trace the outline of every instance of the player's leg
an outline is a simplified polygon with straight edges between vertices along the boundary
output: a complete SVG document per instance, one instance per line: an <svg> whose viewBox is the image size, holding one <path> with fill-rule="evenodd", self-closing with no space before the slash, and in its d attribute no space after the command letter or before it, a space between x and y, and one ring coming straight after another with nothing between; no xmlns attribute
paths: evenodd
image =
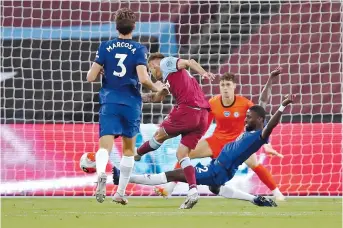
<svg viewBox="0 0 343 228"><path fill-rule="evenodd" d="M256 154L254 154L250 156L245 162L256 174L263 183L271 190L273 194L276 198L276 200L285 200L285 198L278 188L276 183L270 172L261 164L259 164L257 158Z"/></svg>
<svg viewBox="0 0 343 228"><path fill-rule="evenodd" d="M99 134L100 138L99 143L99 149L96 154L95 159L96 157L96 167L98 178L97 182L97 186L95 195L98 202L102 203L104 201L106 194L106 180L107 182L106 168L108 161L109 157L109 153L111 152L113 145L114 135L122 135L122 127L120 117L117 112L118 108L112 105L105 104L101 106L99 114Z"/></svg>
<svg viewBox="0 0 343 228"><path fill-rule="evenodd" d="M185 179L184 173L182 169L176 169L178 170L174 170L157 174L152 174L136 175L132 175L130 178L130 183L142 184L147 185L153 185L164 184L168 182L175 181L186 182L186 177Z"/></svg>
<svg viewBox="0 0 343 228"><path fill-rule="evenodd" d="M124 197L126 188L129 182L130 177L134 166L134 152L136 141L136 136L139 132L140 124L140 115L141 117L140 109L132 109L128 106L124 106L122 109L122 118L123 130L122 134L123 150L123 155L120 164L120 174L118 186L117 191L113 197L113 201L119 203L123 205L127 204L128 200Z"/></svg>
<svg viewBox="0 0 343 228"><path fill-rule="evenodd" d="M255 196L251 194L244 192L236 188L230 186L224 185L226 186L221 186L218 190L218 195L223 196L221 197L232 199L236 199L248 201L258 206L275 207L277 206L275 202L273 200L265 198L266 197L260 196Z"/></svg>
<svg viewBox="0 0 343 228"><path fill-rule="evenodd" d="M210 157L212 156L212 150L208 142L208 140L212 138L211 137L209 138L200 140L198 144L196 145L195 149L190 151L189 156L190 159ZM177 184L177 182L170 182L163 186L156 186L154 189L155 193L165 198L166 198L170 197ZM180 164L181 163L177 162L174 169L178 169L181 168Z"/></svg>
<svg viewBox="0 0 343 228"><path fill-rule="evenodd" d="M195 170L192 165L189 156L190 150L195 149L197 144L201 138L206 132L207 128L208 115L208 111L203 109L201 110L196 110L192 109L187 111L187 115L184 115L182 119L185 121L185 125L190 131L186 133L183 133L180 144L176 153L177 158L181 166L184 171L185 177L189 186L189 191L187 197L185 201L180 208L185 209L191 209L198 201L199 195L197 189L197 183L195 174Z"/></svg>
<svg viewBox="0 0 343 228"><path fill-rule="evenodd" d="M118 186L117 191L113 198L113 201L119 203L125 206L128 202L128 200L124 197L126 188L129 182L132 171L134 164L134 151L136 140L136 136L129 138L123 136L122 138L123 146L123 155L120 164L120 174Z"/></svg>
<svg viewBox="0 0 343 228"><path fill-rule="evenodd" d="M170 138L174 137L167 134L163 127L160 127L154 135L150 140L143 143L137 150L137 155L135 156L135 160L138 161L140 160L143 155L149 152L156 150L162 145L164 141Z"/></svg>
<svg viewBox="0 0 343 228"><path fill-rule="evenodd" d="M97 182L97 186L95 196L96 196L96 200L101 203L105 200L106 194L106 183L107 181L106 168L109 158L109 153L111 152L113 145L114 136L112 135L105 135L100 138L99 143L99 148L100 148L97 152L95 156L97 175L98 175Z"/></svg>

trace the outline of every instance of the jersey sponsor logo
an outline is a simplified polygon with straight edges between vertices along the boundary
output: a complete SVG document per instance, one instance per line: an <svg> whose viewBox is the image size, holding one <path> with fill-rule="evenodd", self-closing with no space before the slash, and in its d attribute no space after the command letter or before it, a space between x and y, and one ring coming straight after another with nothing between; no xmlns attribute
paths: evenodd
<svg viewBox="0 0 343 228"><path fill-rule="evenodd" d="M229 117L231 113L228 111L224 111L224 115L225 117Z"/></svg>
<svg viewBox="0 0 343 228"><path fill-rule="evenodd" d="M239 117L239 113L238 112L234 112L234 117L238 118Z"/></svg>

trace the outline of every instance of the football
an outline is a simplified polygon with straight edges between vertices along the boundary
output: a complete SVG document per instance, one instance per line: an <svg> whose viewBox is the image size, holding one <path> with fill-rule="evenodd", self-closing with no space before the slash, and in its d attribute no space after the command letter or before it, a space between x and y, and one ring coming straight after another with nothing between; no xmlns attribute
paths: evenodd
<svg viewBox="0 0 343 228"><path fill-rule="evenodd" d="M83 154L80 159L80 167L84 172L88 173L92 173L96 172L96 166L95 157L95 153L93 152L88 152Z"/></svg>

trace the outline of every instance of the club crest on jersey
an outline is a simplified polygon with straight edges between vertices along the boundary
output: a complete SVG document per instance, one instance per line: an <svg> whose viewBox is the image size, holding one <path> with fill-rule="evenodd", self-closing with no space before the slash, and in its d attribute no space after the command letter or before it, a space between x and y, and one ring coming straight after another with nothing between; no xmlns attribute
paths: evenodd
<svg viewBox="0 0 343 228"><path fill-rule="evenodd" d="M225 117L229 117L231 113L228 111L224 111L224 115Z"/></svg>
<svg viewBox="0 0 343 228"><path fill-rule="evenodd" d="M235 118L239 117L239 113L238 112L234 112L234 117L237 117Z"/></svg>

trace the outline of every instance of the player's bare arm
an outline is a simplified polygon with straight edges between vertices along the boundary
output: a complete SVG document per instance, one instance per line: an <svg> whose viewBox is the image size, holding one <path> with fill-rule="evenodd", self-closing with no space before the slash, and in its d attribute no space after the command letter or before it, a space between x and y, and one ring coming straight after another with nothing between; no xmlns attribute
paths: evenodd
<svg viewBox="0 0 343 228"><path fill-rule="evenodd" d="M90 82L94 82L97 78L98 76L102 74L103 67L99 64L95 62L94 61L90 69L87 74L87 81Z"/></svg>
<svg viewBox="0 0 343 228"><path fill-rule="evenodd" d="M146 103L151 103L151 102L155 103L156 102L160 102L164 100L165 98L169 93L169 87L168 85L163 83L159 81L158 80L155 84L159 86L162 86L162 90L156 93L146 93L142 94L142 101Z"/></svg>
<svg viewBox="0 0 343 228"><path fill-rule="evenodd" d="M273 130L278 124L279 123L283 112L286 106L293 102L295 97L295 95L290 95L292 94L288 95L287 96L285 100L284 100L278 110L271 118L266 127L264 127L264 128L261 135L262 138L265 139L269 137Z"/></svg>
<svg viewBox="0 0 343 228"><path fill-rule="evenodd" d="M177 68L180 69L184 69L189 68L196 72L202 76L202 78L207 78L205 79L213 80L215 77L215 75L209 72L206 72L200 64L198 63L193 59L189 60L179 59L179 60L177 64Z"/></svg>
<svg viewBox="0 0 343 228"><path fill-rule="evenodd" d="M162 85L158 84L152 82L148 74L147 67L143 65L138 65L136 68L138 77L141 84L146 88L154 92L157 92L162 90Z"/></svg>
<svg viewBox="0 0 343 228"><path fill-rule="evenodd" d="M142 98L143 102L148 103L155 103L163 101L165 98L169 93L166 89L164 89L156 93L150 93L142 94Z"/></svg>
<svg viewBox="0 0 343 228"><path fill-rule="evenodd" d="M267 82L262 91L259 98L259 105L263 107L265 109L270 98L272 89L272 83L275 78L282 73L282 67L277 67L276 69L271 72ZM276 156L282 158L283 158L283 155L279 153L274 149L270 143L268 143L263 146L265 152L270 155L272 156Z"/></svg>
<svg viewBox="0 0 343 228"><path fill-rule="evenodd" d="M259 105L263 107L264 108L266 108L266 106L270 98L271 94L272 86L272 82L274 78L275 78L282 73L282 67L277 67L276 69L271 72L267 82L263 89L259 98Z"/></svg>

